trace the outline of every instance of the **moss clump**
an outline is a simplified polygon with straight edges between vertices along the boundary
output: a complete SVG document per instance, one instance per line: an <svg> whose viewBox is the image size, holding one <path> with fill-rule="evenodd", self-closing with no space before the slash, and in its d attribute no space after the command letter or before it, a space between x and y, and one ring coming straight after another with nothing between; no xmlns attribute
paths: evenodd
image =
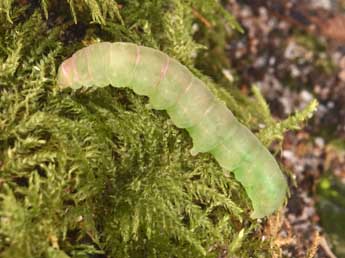
<svg viewBox="0 0 345 258"><path fill-rule="evenodd" d="M115 41L129 41L161 49L185 64L208 83L209 87L226 102L245 123L254 125L254 102L247 107L248 99L237 94L233 97L227 89L229 85L222 84L222 88L195 68L197 51L208 46L212 33L205 33L209 29L200 19L201 15L225 34L224 24L239 27L219 4L213 0L201 1L164 0L104 1L93 0L81 1L18 1L0 0L0 240L0 256L5 258L20 257L56 257L216 257L221 253L231 252L241 257L267 257L272 253L270 239L261 241L261 225L249 219L250 203L245 192L231 174L222 170L209 154L203 154L193 158L189 153L191 141L185 130L179 130L171 124L165 112L154 111L146 108L147 99L137 96L130 91L111 88L72 92L68 90L59 92L55 83L56 69L63 59L85 44L102 40ZM215 61L205 56L203 67ZM193 27L199 31L198 42L194 38ZM224 49L224 40L217 49Z"/></svg>

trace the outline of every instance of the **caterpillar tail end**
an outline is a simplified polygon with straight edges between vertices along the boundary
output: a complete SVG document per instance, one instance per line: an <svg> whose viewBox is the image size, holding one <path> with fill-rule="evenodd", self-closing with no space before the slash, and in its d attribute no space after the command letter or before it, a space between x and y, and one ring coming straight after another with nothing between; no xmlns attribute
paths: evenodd
<svg viewBox="0 0 345 258"><path fill-rule="evenodd" d="M270 216L274 213L276 212L283 207L286 200L286 194L288 186L286 181L284 177L277 185L278 191L275 193L268 193L265 199L264 195L261 201L262 202L253 202L253 198L251 198L253 207L253 211L250 216L253 219L258 219Z"/></svg>
<svg viewBox="0 0 345 258"><path fill-rule="evenodd" d="M255 210L250 214L250 218L253 219L260 219L266 216L266 215L261 214L261 213L256 210Z"/></svg>
<svg viewBox="0 0 345 258"><path fill-rule="evenodd" d="M193 147L190 151L190 153L192 156L196 156L199 152Z"/></svg>
<svg viewBox="0 0 345 258"><path fill-rule="evenodd" d="M275 213L276 211L277 210L272 210L272 211L268 213L269 212L264 212L257 210L253 209L255 210L250 214L250 218L253 219L261 219L269 216Z"/></svg>

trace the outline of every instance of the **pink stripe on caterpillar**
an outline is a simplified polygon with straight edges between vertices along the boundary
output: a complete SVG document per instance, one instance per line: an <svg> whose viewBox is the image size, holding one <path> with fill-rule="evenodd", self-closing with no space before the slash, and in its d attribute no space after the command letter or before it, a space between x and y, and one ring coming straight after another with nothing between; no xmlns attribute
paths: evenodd
<svg viewBox="0 0 345 258"><path fill-rule="evenodd" d="M77 71L76 66L76 55L73 55L71 59L72 59L72 69L74 76L74 81L80 81L80 77Z"/></svg>
<svg viewBox="0 0 345 258"><path fill-rule="evenodd" d="M213 102L205 111L202 115L202 117L198 123L197 124L201 122L206 115L214 108L217 103L215 102Z"/></svg>
<svg viewBox="0 0 345 258"><path fill-rule="evenodd" d="M192 76L191 75L191 80L185 89L185 90L182 91L179 95L176 100L176 104L182 96L185 95L192 86L192 84L194 80L193 81L194 77Z"/></svg>
<svg viewBox="0 0 345 258"><path fill-rule="evenodd" d="M87 48L85 52L85 53L87 65L87 75L89 80L91 81L93 78L90 72L89 56L89 52Z"/></svg>
<svg viewBox="0 0 345 258"><path fill-rule="evenodd" d="M136 45L136 54L135 69L139 63L141 59L141 57L140 50L138 45Z"/></svg>
<svg viewBox="0 0 345 258"><path fill-rule="evenodd" d="M132 77L129 82L129 88L131 84L133 82L137 67L138 67L138 63L139 64L141 59L140 48L137 44L136 47L136 54L135 63L132 73Z"/></svg>
<svg viewBox="0 0 345 258"><path fill-rule="evenodd" d="M186 88L186 89L179 93L174 104L175 105L177 104L182 95L183 95L191 88L193 80L193 76L191 76L191 79Z"/></svg>
<svg viewBox="0 0 345 258"><path fill-rule="evenodd" d="M177 103L181 96L186 94L190 89L192 86L193 81L194 77L193 76L191 81L183 92L182 95L181 93L177 99L176 103ZM189 110L185 107L183 107L181 108L183 113L189 112L187 111Z"/></svg>
<svg viewBox="0 0 345 258"><path fill-rule="evenodd" d="M160 74L160 78L158 80L158 82L157 82L155 87L158 88L161 82L165 77L167 73L169 66L170 62L170 58L166 55L166 59L167 59L166 63L161 69Z"/></svg>
<svg viewBox="0 0 345 258"><path fill-rule="evenodd" d="M165 77L169 67L170 61L170 59L167 55L166 58L167 56L167 61L165 65L162 67L161 74L160 78L161 80L165 78L163 77Z"/></svg>
<svg viewBox="0 0 345 258"><path fill-rule="evenodd" d="M111 46L110 44L109 59L109 64L108 69L110 69L111 65L110 65L112 62L113 51L111 50ZM111 71L107 72L106 77L108 83L111 84L111 78L110 80L111 72L113 71L109 70Z"/></svg>

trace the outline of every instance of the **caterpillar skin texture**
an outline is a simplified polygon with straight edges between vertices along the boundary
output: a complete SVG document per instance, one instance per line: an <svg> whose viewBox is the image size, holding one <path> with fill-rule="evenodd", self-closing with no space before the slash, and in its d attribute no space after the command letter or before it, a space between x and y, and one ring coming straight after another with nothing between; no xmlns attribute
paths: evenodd
<svg viewBox="0 0 345 258"><path fill-rule="evenodd" d="M78 51L70 58L64 61L59 68L58 75L58 85L63 88L68 87L75 89L82 87L104 87L108 85L131 88L136 94L148 96L152 108L160 110L166 110L176 126L180 128L186 128L193 140L193 147L191 151L194 155L200 152L210 152L222 167L234 172L235 177L244 187L253 205L252 218L260 218L269 215L282 206L285 199L287 188L287 182L276 161L271 154L261 143L250 130L238 122L230 110L210 92L203 82L196 77L184 66L174 59L162 52L148 47L139 46L135 44L118 42L114 43L103 42L91 45Z"/></svg>

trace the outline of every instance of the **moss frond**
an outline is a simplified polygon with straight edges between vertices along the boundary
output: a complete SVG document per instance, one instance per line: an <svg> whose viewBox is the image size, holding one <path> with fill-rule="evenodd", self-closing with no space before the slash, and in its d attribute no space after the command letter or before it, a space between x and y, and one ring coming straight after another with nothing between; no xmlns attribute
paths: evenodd
<svg viewBox="0 0 345 258"><path fill-rule="evenodd" d="M314 99L302 110L297 112L293 115L289 116L289 117L282 121L269 123L266 128L262 129L259 134L260 140L267 145L271 144L275 140L282 140L284 133L290 130L296 130L300 129L307 120L311 118L313 114L317 109L318 103L316 99Z"/></svg>
<svg viewBox="0 0 345 258"><path fill-rule="evenodd" d="M15 0L4 0L0 1L0 13L6 14L5 15L6 17L9 22L12 22L11 17L11 13L10 15L12 5L14 1Z"/></svg>

